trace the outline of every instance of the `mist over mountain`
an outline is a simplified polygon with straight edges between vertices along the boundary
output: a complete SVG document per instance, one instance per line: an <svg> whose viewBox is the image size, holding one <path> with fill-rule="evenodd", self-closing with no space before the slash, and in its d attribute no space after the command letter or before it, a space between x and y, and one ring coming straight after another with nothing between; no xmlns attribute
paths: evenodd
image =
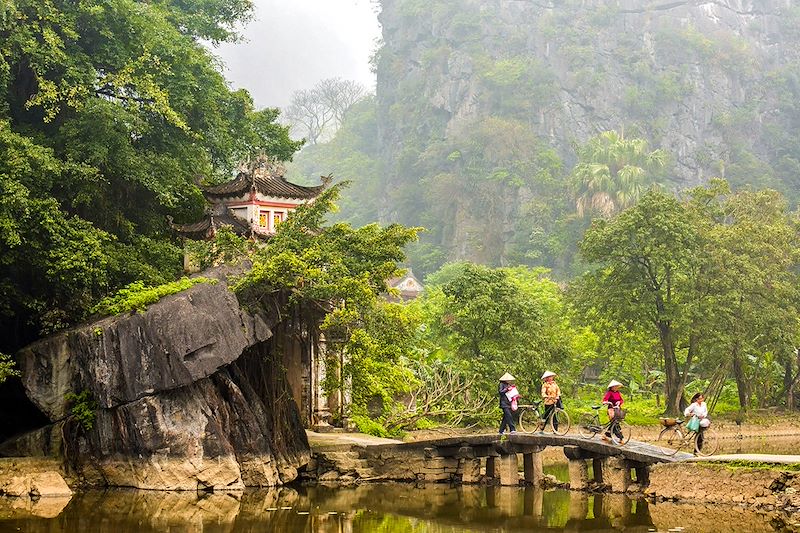
<svg viewBox="0 0 800 533"><path fill-rule="evenodd" d="M309 148L298 156L298 166L308 173L331 171L356 183L349 194L354 204L342 212L356 220L378 219L428 227L422 242L412 253L412 263L427 271L447 260L468 259L490 264L544 264L566 273L572 267L575 237L587 223L575 215L576 185L573 174L578 148L600 132L615 129L622 138L647 140L650 150L663 149L669 157L665 168L647 179L675 191L705 183L712 177L724 177L735 187L772 187L797 200L800 152L798 96L800 89L800 10L787 0L650 1L472 1L382 0L380 17L384 42L377 55L377 90L375 99L353 109L349 119L330 146Z"/></svg>

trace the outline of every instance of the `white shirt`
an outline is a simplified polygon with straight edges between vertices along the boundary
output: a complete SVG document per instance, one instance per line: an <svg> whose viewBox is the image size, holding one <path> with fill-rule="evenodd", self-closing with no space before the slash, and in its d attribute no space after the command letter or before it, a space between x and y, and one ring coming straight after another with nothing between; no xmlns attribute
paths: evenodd
<svg viewBox="0 0 800 533"><path fill-rule="evenodd" d="M707 418L708 414L706 403L702 401L700 404L693 402L684 410L684 416L687 417L694 415L702 419Z"/></svg>

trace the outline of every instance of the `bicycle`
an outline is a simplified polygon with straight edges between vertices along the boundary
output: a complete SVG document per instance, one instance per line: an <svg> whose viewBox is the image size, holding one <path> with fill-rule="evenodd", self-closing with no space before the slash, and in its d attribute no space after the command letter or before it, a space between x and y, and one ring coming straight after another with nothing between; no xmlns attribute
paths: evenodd
<svg viewBox="0 0 800 533"><path fill-rule="evenodd" d="M716 452L719 440L716 432L712 427L702 428L700 432L688 430L682 426L685 421L681 419L663 417L659 419L662 426L664 426L659 435L656 444L661 447L662 451L665 455L672 456L685 446L687 447L691 444L695 454L702 456L709 456ZM702 439L699 438L702 432Z"/></svg>
<svg viewBox="0 0 800 533"><path fill-rule="evenodd" d="M610 436L612 442L617 445L622 446L626 444L630 440L631 434L631 427L628 423L624 421L624 414L622 418L614 417L605 424L601 424L599 416L599 409L604 406L598 405L593 405L590 407L594 410L594 414L585 413L581 419L579 426L579 433L582 437L591 439L598 433L603 433Z"/></svg>
<svg viewBox="0 0 800 533"><path fill-rule="evenodd" d="M518 426L520 431L531 433L537 431L544 431L548 429L555 435L565 435L570 429L570 420L568 414L563 409L556 407L549 416L545 419L544 412L545 412L542 400L531 404L523 405L519 405L519 417Z"/></svg>

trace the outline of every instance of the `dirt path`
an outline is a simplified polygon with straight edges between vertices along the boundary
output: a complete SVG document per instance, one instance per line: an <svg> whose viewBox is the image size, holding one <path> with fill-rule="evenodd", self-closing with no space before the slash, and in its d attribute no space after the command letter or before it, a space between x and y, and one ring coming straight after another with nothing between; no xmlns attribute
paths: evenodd
<svg viewBox="0 0 800 533"><path fill-rule="evenodd" d="M399 443L404 442L399 440L383 438L360 433L345 433L341 432L321 433L305 430L312 450L317 451L332 451L338 449L346 449L353 445L369 445Z"/></svg>

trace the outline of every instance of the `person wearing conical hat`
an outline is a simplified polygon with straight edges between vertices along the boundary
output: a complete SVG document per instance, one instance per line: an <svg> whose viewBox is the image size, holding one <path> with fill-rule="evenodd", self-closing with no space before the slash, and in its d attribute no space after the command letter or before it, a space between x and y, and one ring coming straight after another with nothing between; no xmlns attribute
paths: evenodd
<svg viewBox="0 0 800 533"><path fill-rule="evenodd" d="M614 419L617 411L622 405L624 402L620 390L623 386L623 384L616 380L611 380L607 387L607 391L604 396L602 403L607 406L609 421ZM614 425L615 432L618 432L618 437L622 438L622 435L618 425ZM610 438L611 437L610 433L606 433L605 437Z"/></svg>
<svg viewBox="0 0 800 533"><path fill-rule="evenodd" d="M542 382L541 395L545 408L544 419L548 420L551 415L560 402L561 394L560 388L555 381L556 373L548 370L544 372L541 378ZM553 417L552 424L553 429L557 431L558 427L558 420Z"/></svg>
<svg viewBox="0 0 800 533"><path fill-rule="evenodd" d="M507 428L511 434L516 433L516 429L514 423L511 405L511 400L506 393L513 388L514 376L507 372L499 378L499 386L498 390L499 398L499 405L503 413L502 419L500 424L499 433L502 435Z"/></svg>

